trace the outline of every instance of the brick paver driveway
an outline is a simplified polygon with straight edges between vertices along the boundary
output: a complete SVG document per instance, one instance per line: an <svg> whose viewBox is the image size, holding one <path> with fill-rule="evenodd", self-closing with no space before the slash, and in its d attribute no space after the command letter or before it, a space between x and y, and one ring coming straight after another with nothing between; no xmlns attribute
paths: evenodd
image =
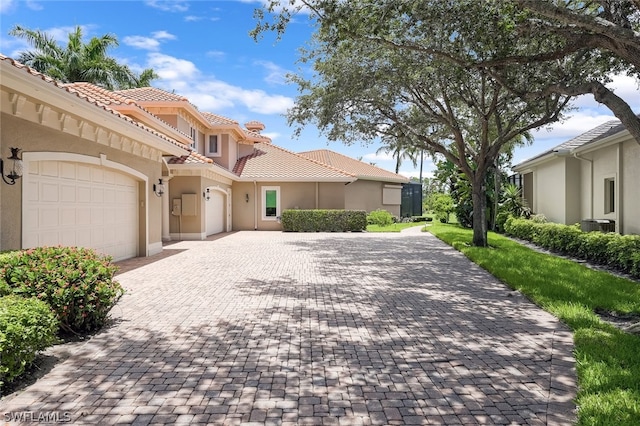
<svg viewBox="0 0 640 426"><path fill-rule="evenodd" d="M113 310L114 325L73 349L73 353L33 385L1 401L3 416L24 412L67 415L73 423L100 424L198 423L219 424L571 424L574 418L575 386L571 334L555 318L539 309L427 233L375 234L296 234L272 232L239 232L214 241L182 242L165 247L177 253L118 276L127 293Z"/></svg>

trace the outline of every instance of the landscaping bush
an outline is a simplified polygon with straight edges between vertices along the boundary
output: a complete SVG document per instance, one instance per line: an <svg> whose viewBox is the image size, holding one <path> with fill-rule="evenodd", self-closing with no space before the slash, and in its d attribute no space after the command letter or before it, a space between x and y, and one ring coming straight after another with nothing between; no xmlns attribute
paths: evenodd
<svg viewBox="0 0 640 426"><path fill-rule="evenodd" d="M367 223L370 225L377 225L382 227L391 225L393 222L393 216L388 211L380 209L370 212L367 216Z"/></svg>
<svg viewBox="0 0 640 426"><path fill-rule="evenodd" d="M35 298L24 298L13 295L0 297L0 392L5 383L9 383L22 374L35 358L37 352L44 349L54 343L58 328L58 324L55 316L48 304Z"/></svg>
<svg viewBox="0 0 640 426"><path fill-rule="evenodd" d="M512 216L510 212L504 211L497 214L495 222L495 228L496 232L502 233L506 232L505 231L504 227L507 220L510 216Z"/></svg>
<svg viewBox="0 0 640 426"><path fill-rule="evenodd" d="M566 254L598 264L607 265L615 269L629 274L635 277L640 277L640 235L628 235L622 236L615 233L606 233L595 231L586 233L581 231L579 224L569 225L564 225L552 223L537 223L531 220L509 217L504 224L506 234L521 239L529 241L552 251Z"/></svg>
<svg viewBox="0 0 640 426"><path fill-rule="evenodd" d="M367 225L367 217L366 212L362 211L342 210L301 210L295 209L282 211L281 222L284 232L360 232L365 230Z"/></svg>
<svg viewBox="0 0 640 426"><path fill-rule="evenodd" d="M0 266L0 282L5 282L11 287L14 294L26 297L35 297L48 303L56 315L62 330L73 333L83 333L95 330L103 326L110 309L124 292L120 284L113 280L117 267L111 263L111 258L99 255L91 249L67 247L41 247L18 252L6 259L4 264Z"/></svg>

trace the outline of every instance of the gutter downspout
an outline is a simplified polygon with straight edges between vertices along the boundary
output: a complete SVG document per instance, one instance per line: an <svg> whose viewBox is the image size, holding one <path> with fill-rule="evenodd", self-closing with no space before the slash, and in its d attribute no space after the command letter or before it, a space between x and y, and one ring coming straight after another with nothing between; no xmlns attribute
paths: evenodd
<svg viewBox="0 0 640 426"><path fill-rule="evenodd" d="M258 213L258 209L257 192L257 183L254 179L254 226L254 230L258 230L258 216L257 218Z"/></svg>
<svg viewBox="0 0 640 426"><path fill-rule="evenodd" d="M594 179L593 160L588 159L583 157L580 157L577 153L573 153L574 158L584 161L588 162L590 165L590 206L589 219L593 219L594 213L593 215L594 209Z"/></svg>
<svg viewBox="0 0 640 426"><path fill-rule="evenodd" d="M318 209L319 203L319 182L316 182L315 185L315 208Z"/></svg>

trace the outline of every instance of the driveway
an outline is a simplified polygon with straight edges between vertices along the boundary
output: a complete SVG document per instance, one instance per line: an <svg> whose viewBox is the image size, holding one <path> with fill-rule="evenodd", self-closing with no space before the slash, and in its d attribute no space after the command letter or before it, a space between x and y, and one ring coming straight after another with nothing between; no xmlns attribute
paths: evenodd
<svg viewBox="0 0 640 426"><path fill-rule="evenodd" d="M86 342L69 346L69 356L31 386L0 401L3 421L41 415L70 419L73 424L341 424L517 424L573 424L576 392L572 337L565 326L428 233L412 231L398 234L239 232L211 241L181 242L166 246L158 260L117 276L128 292L112 311L113 325ZM140 259L122 264L131 267Z"/></svg>

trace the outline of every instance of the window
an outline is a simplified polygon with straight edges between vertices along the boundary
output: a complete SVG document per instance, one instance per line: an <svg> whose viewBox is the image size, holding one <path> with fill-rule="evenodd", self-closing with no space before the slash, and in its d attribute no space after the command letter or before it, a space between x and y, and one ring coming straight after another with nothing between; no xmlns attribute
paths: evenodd
<svg viewBox="0 0 640 426"><path fill-rule="evenodd" d="M209 135L208 139L207 150L207 155L210 156L220 156L219 146L218 135Z"/></svg>
<svg viewBox="0 0 640 426"><path fill-rule="evenodd" d="M615 178L607 178L604 182L604 194L605 198L604 203L604 213L615 213Z"/></svg>
<svg viewBox="0 0 640 426"><path fill-rule="evenodd" d="M197 151L197 129L193 127L190 127L190 136L193 142L192 144L192 148Z"/></svg>
<svg viewBox="0 0 640 426"><path fill-rule="evenodd" d="M277 220L280 215L280 187L262 187L262 220Z"/></svg>

